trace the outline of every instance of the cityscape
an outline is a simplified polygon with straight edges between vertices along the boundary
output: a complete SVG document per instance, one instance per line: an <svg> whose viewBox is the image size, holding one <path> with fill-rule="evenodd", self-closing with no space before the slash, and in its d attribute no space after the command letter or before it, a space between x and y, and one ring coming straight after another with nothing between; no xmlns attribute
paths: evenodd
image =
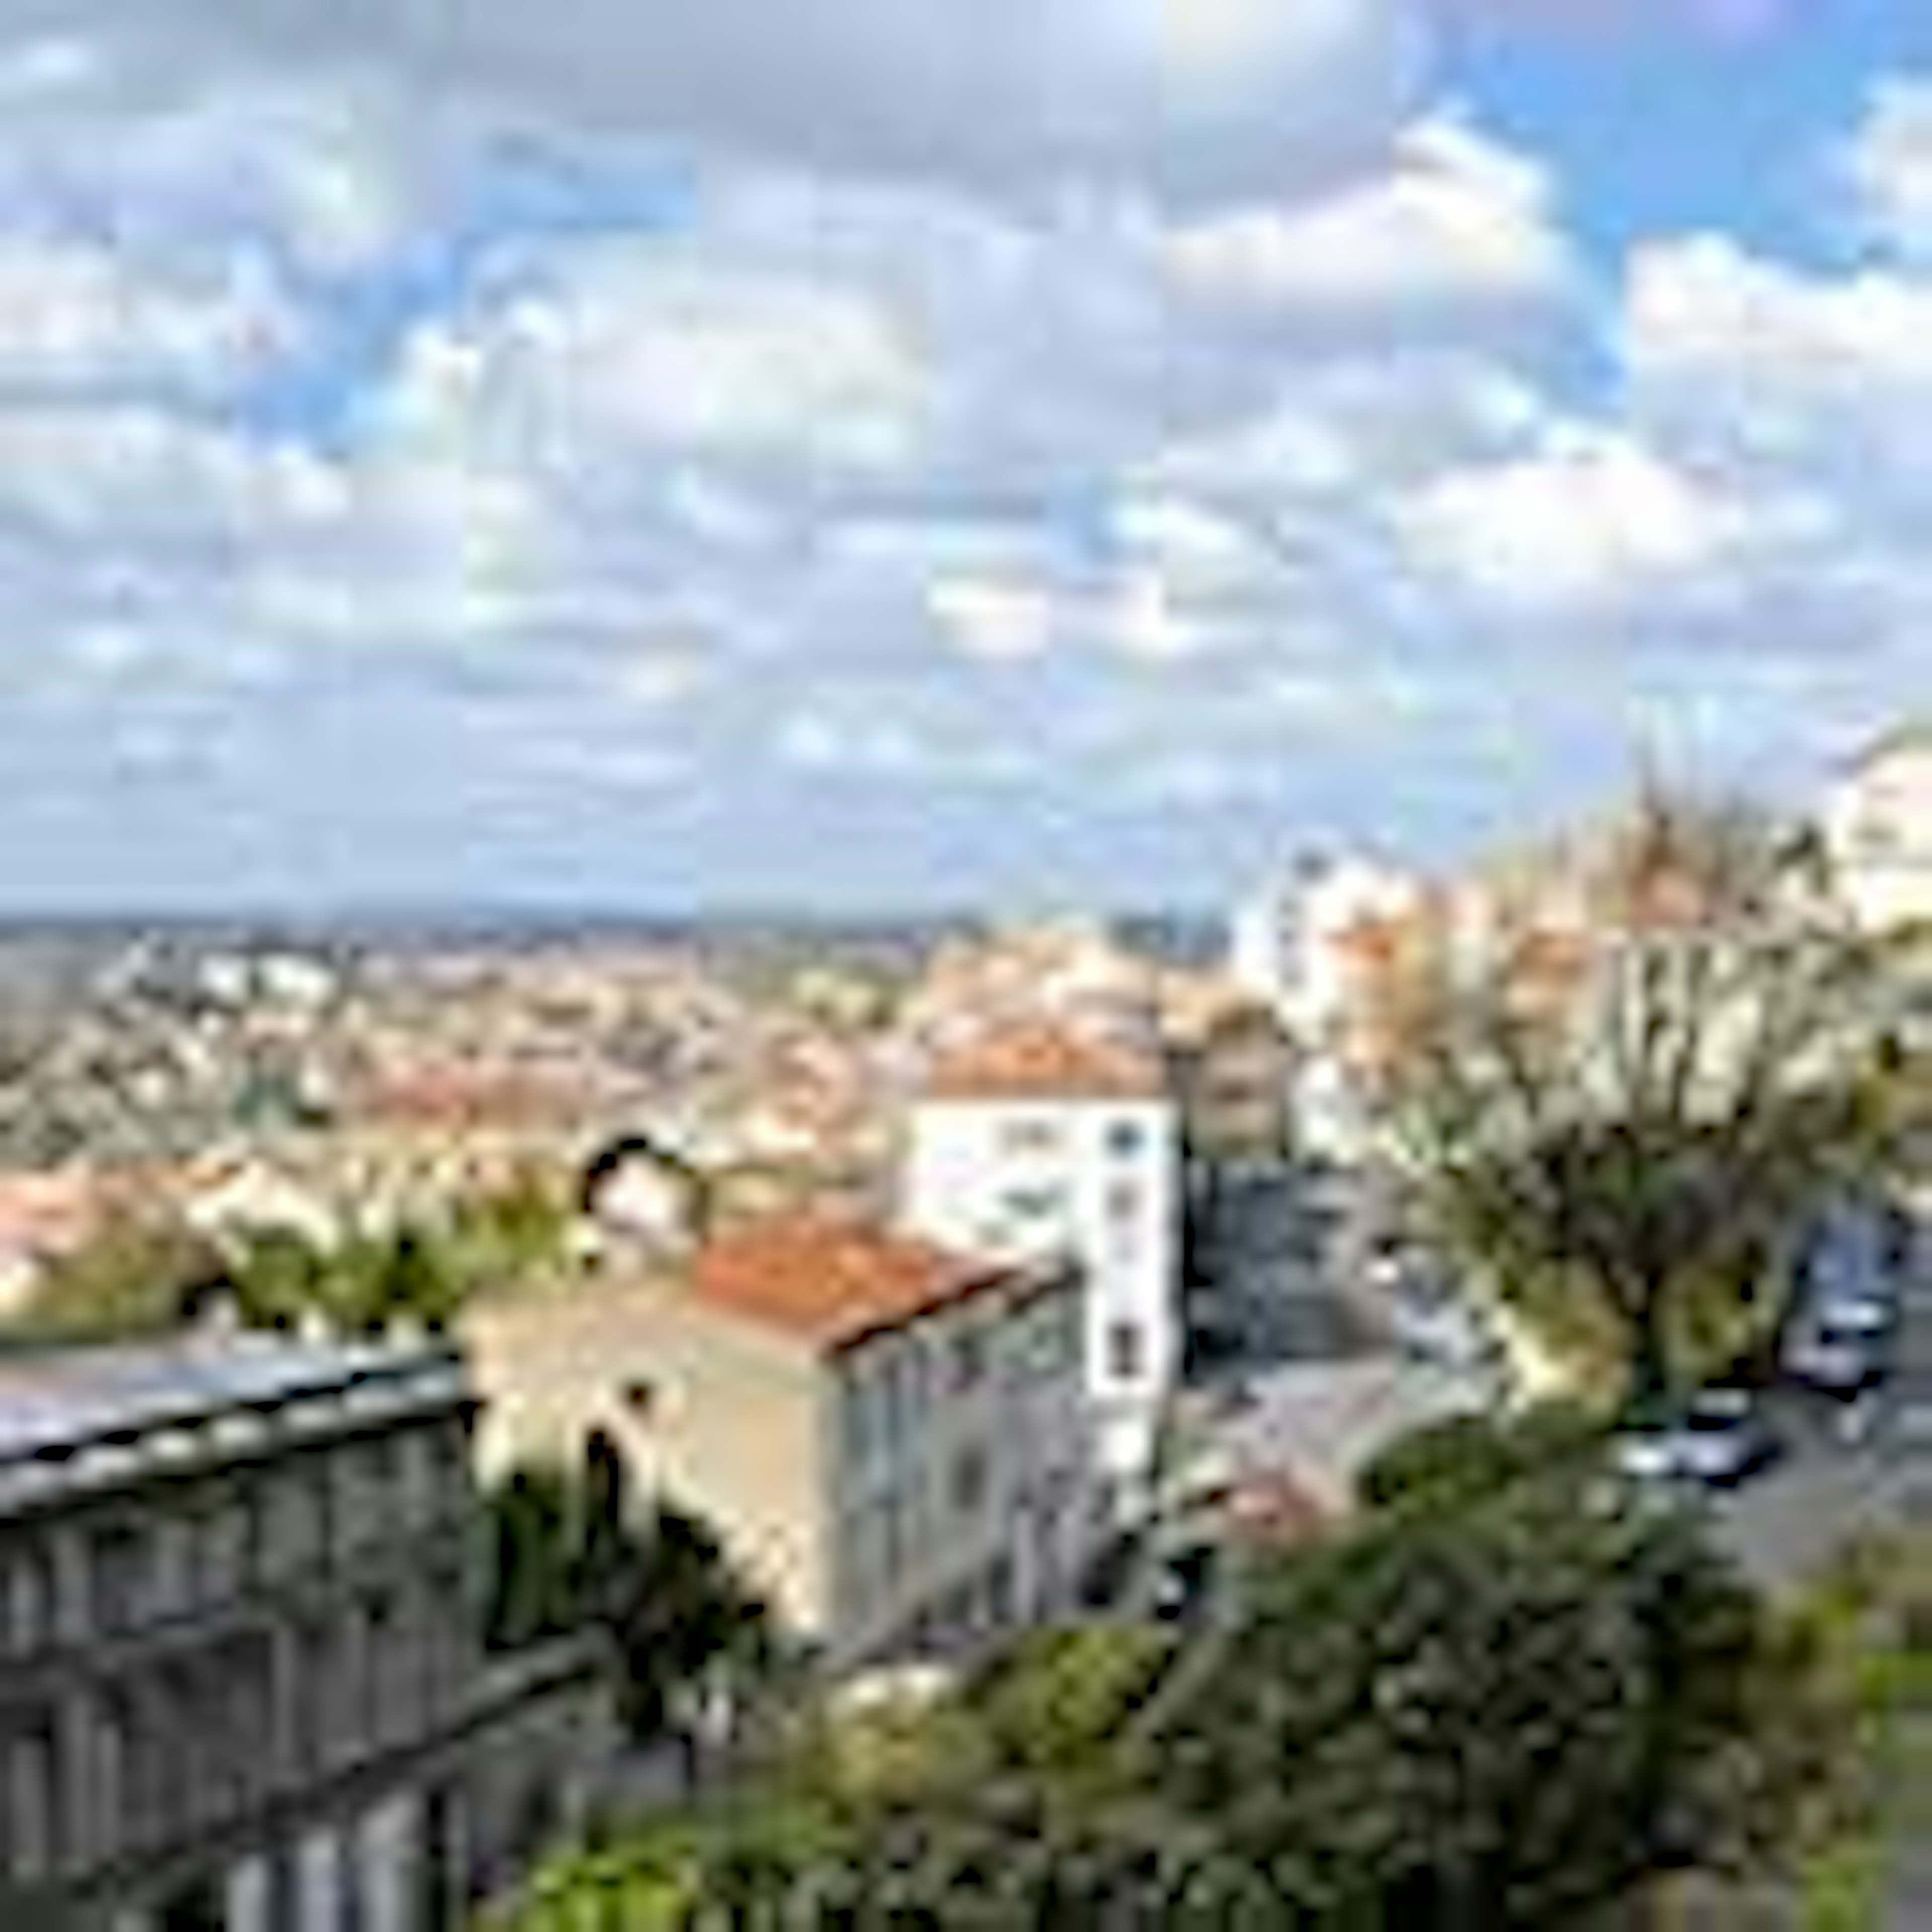
<svg viewBox="0 0 1932 1932"><path fill-rule="evenodd" d="M1920 549L1932 286L1932 21L1870 0L1050 0L650 9L152 8L126 19L52 2L0 16L0 568L14 616L0 721L0 1932L1609 1932L1932 1928L1932 714Z"/></svg>

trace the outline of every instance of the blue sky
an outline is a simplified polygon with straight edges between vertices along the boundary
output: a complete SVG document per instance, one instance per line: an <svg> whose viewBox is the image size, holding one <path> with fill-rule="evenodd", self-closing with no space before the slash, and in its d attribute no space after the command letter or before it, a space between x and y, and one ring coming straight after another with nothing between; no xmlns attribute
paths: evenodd
<svg viewBox="0 0 1932 1932"><path fill-rule="evenodd" d="M53 0L14 0L0 23L0 586L10 620L0 688L0 909L506 904L655 909L1218 903L1307 844L1358 842L1440 865L1605 798L1643 743L1687 778L1801 800L1867 734L1925 701L1932 662L1920 550L1932 500L1932 11L1885 0L799 0L673 10L600 0L440 9L155 0L120 27Z"/></svg>

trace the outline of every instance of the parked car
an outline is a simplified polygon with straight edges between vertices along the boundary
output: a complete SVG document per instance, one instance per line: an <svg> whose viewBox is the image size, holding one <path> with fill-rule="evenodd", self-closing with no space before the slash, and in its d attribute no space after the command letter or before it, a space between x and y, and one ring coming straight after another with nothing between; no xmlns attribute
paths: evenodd
<svg viewBox="0 0 1932 1932"><path fill-rule="evenodd" d="M1822 1313L1802 1322L1786 1342L1783 1359L1785 1372L1792 1379L1819 1390L1849 1398L1882 1381L1886 1374L1889 1321L1874 1322L1868 1307Z"/></svg>
<svg viewBox="0 0 1932 1932"><path fill-rule="evenodd" d="M1890 1292L1865 1290L1856 1292L1833 1292L1820 1297L1810 1312L1814 1326L1876 1337L1883 1336L1890 1331L1897 1318L1897 1304Z"/></svg>
<svg viewBox="0 0 1932 1932"><path fill-rule="evenodd" d="M1466 1372L1490 1371L1499 1366L1504 1352L1499 1339L1480 1311L1454 1293L1420 1275L1401 1272L1399 1263L1391 1268L1371 1270L1371 1280L1380 1294L1380 1305L1390 1339L1397 1350L1415 1360Z"/></svg>
<svg viewBox="0 0 1932 1932"><path fill-rule="evenodd" d="M1214 1582L1219 1562L1219 1552L1211 1544L1190 1546L1167 1557L1161 1564L1154 1578L1151 1594L1153 1615L1160 1621L1174 1622L1190 1622L1199 1614Z"/></svg>
<svg viewBox="0 0 1932 1932"><path fill-rule="evenodd" d="M1679 1409L1631 1423L1620 1433L1616 1453L1618 1466L1625 1474L1640 1480L1685 1481L1732 1487L1771 1464L1782 1452L1782 1443L1748 1390L1726 1386L1702 1390Z"/></svg>

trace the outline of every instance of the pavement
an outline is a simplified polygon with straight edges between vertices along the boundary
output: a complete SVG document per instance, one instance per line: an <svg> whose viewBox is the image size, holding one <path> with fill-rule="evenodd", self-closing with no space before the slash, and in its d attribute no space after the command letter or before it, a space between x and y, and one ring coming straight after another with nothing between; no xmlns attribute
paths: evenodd
<svg viewBox="0 0 1932 1932"><path fill-rule="evenodd" d="M1895 1517L1921 1533L1932 1534L1932 1222L1922 1216L1917 1252L1902 1294L1894 1376L1886 1392L1886 1427L1880 1448L1881 1487ZM1932 1924L1932 1829L1922 1828L1928 1816L1927 1793L1918 1790L1911 1804L1900 1806L1900 1825L1888 1848L1890 1863L1882 1924L1887 1932L1922 1932ZM1912 1785L1918 1784L1910 1768L1932 1766L1932 1712L1901 1713L1898 1756Z"/></svg>

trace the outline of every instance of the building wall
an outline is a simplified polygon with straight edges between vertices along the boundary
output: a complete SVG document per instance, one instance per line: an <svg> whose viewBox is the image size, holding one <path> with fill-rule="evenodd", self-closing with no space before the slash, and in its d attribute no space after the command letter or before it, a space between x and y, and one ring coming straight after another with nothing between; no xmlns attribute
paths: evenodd
<svg viewBox="0 0 1932 1932"><path fill-rule="evenodd" d="M917 1232L965 1252L1030 1260L1074 1258L1085 1277L1084 1393L1099 1431L1101 1464L1115 1478L1131 1483L1149 1468L1162 1405L1178 1372L1180 1354L1179 1168L1177 1110L1168 1100L929 1100L915 1108L905 1195L905 1216Z"/></svg>
<svg viewBox="0 0 1932 1932"><path fill-rule="evenodd" d="M1827 801L1825 821L1827 841L1855 914L1869 929L1882 930L1932 917L1932 744L1910 742L1867 762L1850 776Z"/></svg>
<svg viewBox="0 0 1932 1932"><path fill-rule="evenodd" d="M479 1431L479 1466L488 1478L518 1462L553 1458L574 1464L593 1431L610 1436L640 1488L658 1491L706 1518L788 1628L808 1634L824 1628L829 1611L817 1363L810 1348L694 1304L674 1270L597 1280L554 1295L509 1299L470 1310L463 1328L476 1387L485 1405Z"/></svg>
<svg viewBox="0 0 1932 1932"><path fill-rule="evenodd" d="M1266 1016L1256 1012L1217 1022L1184 1056L1178 1070L1185 1142L1191 1160L1216 1162L1280 1160L1288 1154L1292 1142L1292 1100L1296 1071L1294 1057L1283 1029Z"/></svg>
<svg viewBox="0 0 1932 1932"><path fill-rule="evenodd" d="M304 1424L249 1412L122 1446L104 1474L96 1450L64 1466L74 1480L0 1514L0 1922L144 1926L185 1892L227 1900L230 1923L274 1932L334 1925L297 1904L303 1891L353 1880L369 1888L370 1928L395 1922L416 1870L404 1820L412 1787L398 1765L460 1730L476 1662L463 1570L469 1494L466 1418L449 1397L408 1418L379 1418L317 1396L296 1406ZM365 1874L344 1847L343 1814L388 1821L377 1871Z"/></svg>
<svg viewBox="0 0 1932 1932"><path fill-rule="evenodd" d="M1096 1532L1099 1517L1090 1436L1082 1408L1082 1300L1070 1272L1048 1286L986 1292L847 1351L828 1365L824 1420L836 1501L836 1592L840 1648L853 1662L941 1653L996 1631L1050 1617L1067 1607Z"/></svg>

